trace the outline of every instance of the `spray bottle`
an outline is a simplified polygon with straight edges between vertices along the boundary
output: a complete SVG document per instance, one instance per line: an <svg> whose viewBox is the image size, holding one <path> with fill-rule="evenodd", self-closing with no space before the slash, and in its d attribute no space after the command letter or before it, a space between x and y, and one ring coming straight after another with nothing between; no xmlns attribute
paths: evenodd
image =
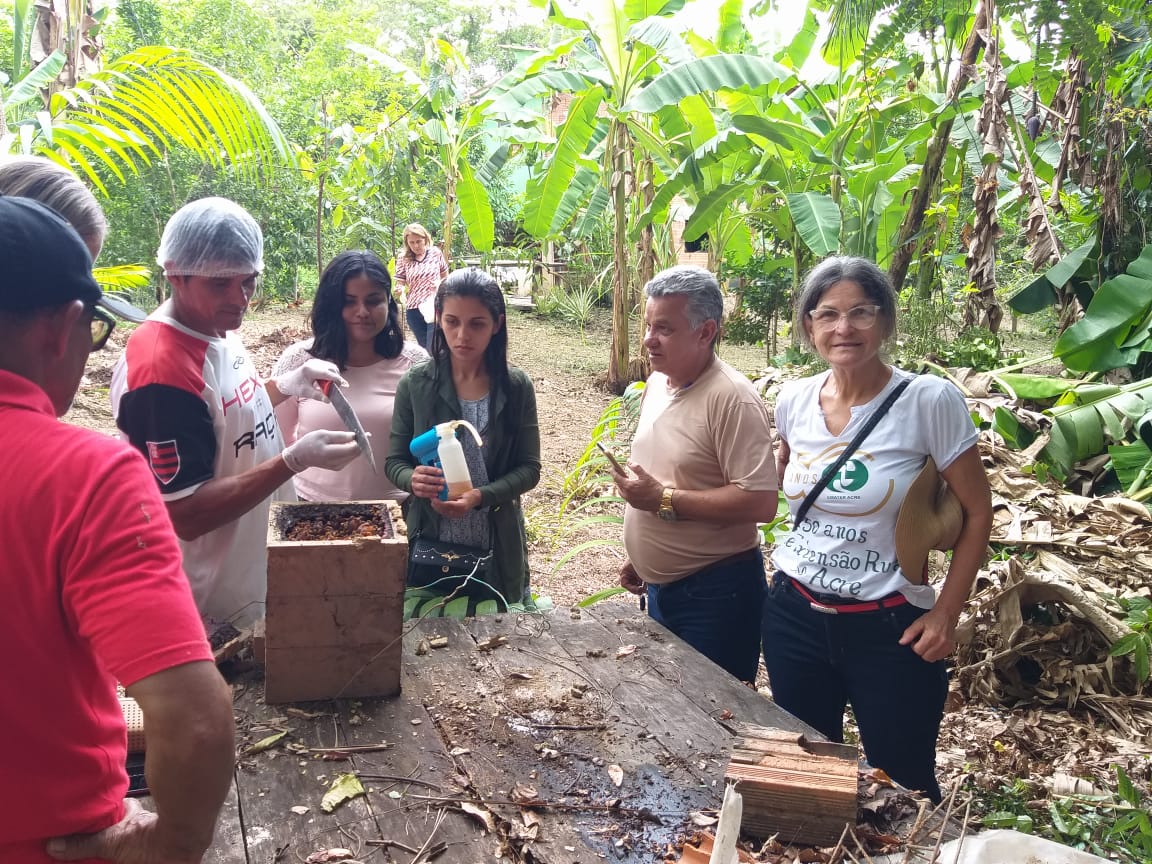
<svg viewBox="0 0 1152 864"><path fill-rule="evenodd" d="M443 472L445 485L438 496L442 500L455 500L474 487L461 444L456 436L456 427L465 427L471 432L479 447L483 446L482 439L473 425L464 420L456 420L439 424L412 440L410 444L410 452L422 464L438 468Z"/></svg>

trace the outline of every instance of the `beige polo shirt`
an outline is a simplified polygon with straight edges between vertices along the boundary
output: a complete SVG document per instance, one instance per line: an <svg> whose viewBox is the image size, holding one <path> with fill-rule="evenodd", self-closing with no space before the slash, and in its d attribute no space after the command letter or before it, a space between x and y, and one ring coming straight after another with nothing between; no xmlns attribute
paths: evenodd
<svg viewBox="0 0 1152 864"><path fill-rule="evenodd" d="M735 484L746 491L772 491L778 488L767 408L747 378L717 357L702 376L689 387L673 391L663 373L653 373L648 380L630 458L665 485L685 490L708 490ZM653 512L626 506L623 535L628 557L643 581L655 583L668 583L690 575L722 559L758 546L760 541L755 519L750 515L746 522L722 523L690 520L664 521Z"/></svg>

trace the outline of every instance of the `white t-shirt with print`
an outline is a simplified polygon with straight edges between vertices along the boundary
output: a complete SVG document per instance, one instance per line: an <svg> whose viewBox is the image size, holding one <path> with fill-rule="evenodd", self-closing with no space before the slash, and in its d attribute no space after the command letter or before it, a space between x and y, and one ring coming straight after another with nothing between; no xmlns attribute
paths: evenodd
<svg viewBox="0 0 1152 864"><path fill-rule="evenodd" d="M818 397L830 371L783 386L774 415L780 436L789 444L790 458L781 484L794 517L809 490L844 450L870 416L902 380L914 378L830 484L821 492L800 526L780 535L772 556L774 566L815 592L868 601L900 591L916 606L930 609L936 601L932 586L913 584L905 578L897 562L894 538L896 519L906 491L930 455L942 471L977 441L977 432L961 393L947 380L928 375L918 376L895 368L888 384L868 404L852 407L849 423L839 435L829 433Z"/></svg>

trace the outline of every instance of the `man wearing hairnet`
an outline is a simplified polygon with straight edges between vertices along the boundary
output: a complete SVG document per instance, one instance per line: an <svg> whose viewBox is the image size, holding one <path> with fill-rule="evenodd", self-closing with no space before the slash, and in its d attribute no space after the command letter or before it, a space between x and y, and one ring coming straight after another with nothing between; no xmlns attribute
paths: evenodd
<svg viewBox="0 0 1152 864"><path fill-rule="evenodd" d="M296 472L312 467L340 470L360 454L351 432L316 430L285 448L275 420L273 407L289 396L327 400L315 382L328 379L343 384L336 365L315 359L280 377L262 382L237 333L263 267L263 232L250 214L231 200L207 197L184 206L166 224L157 258L170 285L172 295L132 334L112 376L111 398L118 428L144 455L158 483L183 549L183 566L202 617L243 625L263 616L266 587L266 535L271 498L295 499L290 486L283 488Z"/></svg>

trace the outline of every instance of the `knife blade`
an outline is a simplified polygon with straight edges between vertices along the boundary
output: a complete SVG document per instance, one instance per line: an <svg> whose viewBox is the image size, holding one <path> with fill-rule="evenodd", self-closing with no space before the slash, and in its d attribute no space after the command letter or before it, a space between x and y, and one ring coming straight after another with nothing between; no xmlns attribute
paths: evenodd
<svg viewBox="0 0 1152 864"><path fill-rule="evenodd" d="M334 382L327 380L321 380L316 382L327 397L340 418L350 432L354 433L357 445L368 461L374 473L378 472L368 437L354 409L338 385L334 386Z"/></svg>

